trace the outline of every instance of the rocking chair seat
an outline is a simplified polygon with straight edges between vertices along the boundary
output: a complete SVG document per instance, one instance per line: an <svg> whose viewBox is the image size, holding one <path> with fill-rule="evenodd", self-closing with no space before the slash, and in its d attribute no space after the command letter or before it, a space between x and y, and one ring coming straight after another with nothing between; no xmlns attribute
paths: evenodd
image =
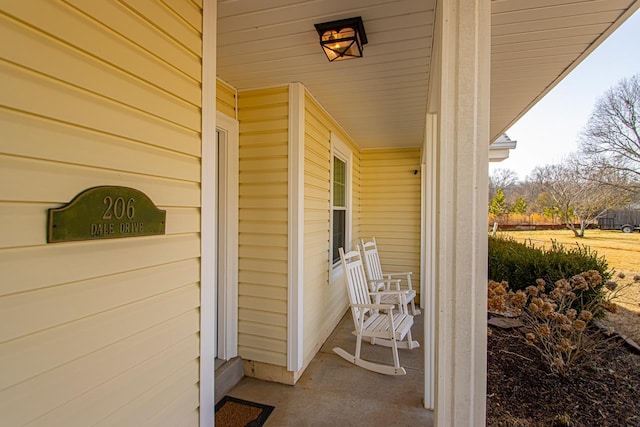
<svg viewBox="0 0 640 427"><path fill-rule="evenodd" d="M373 314L364 322L362 337L381 338L389 338L392 328L390 320L388 315L384 313ZM394 327L393 331L396 340L401 341L403 340L413 324L413 316L403 313L392 313L393 327ZM356 330L353 335L357 335Z"/></svg>

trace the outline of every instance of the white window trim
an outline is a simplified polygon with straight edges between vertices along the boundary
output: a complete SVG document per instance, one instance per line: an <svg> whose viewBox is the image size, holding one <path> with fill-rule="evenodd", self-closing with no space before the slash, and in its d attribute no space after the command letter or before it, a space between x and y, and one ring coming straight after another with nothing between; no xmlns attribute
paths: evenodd
<svg viewBox="0 0 640 427"><path fill-rule="evenodd" d="M343 269L339 261L333 264L333 256L332 252L333 248L333 177L334 157L337 157L346 162L346 207L345 230L345 252L351 251L352 231L352 192L353 182L352 178L353 160L353 151L332 131L330 140L331 144L331 168L330 203L331 207L330 222L330 242L329 249L330 275L330 285L339 280L343 275Z"/></svg>

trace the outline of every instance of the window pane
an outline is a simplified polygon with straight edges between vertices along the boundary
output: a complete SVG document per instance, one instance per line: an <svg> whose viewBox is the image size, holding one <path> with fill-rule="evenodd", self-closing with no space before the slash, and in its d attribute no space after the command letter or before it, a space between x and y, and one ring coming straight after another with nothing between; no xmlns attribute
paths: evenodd
<svg viewBox="0 0 640 427"><path fill-rule="evenodd" d="M340 207L346 207L346 163L338 158L334 156L333 184L333 205Z"/></svg>
<svg viewBox="0 0 640 427"><path fill-rule="evenodd" d="M333 256L333 263L340 261L340 258L338 250L340 247L345 248L345 226L346 210L334 210L333 213L333 248L332 252Z"/></svg>

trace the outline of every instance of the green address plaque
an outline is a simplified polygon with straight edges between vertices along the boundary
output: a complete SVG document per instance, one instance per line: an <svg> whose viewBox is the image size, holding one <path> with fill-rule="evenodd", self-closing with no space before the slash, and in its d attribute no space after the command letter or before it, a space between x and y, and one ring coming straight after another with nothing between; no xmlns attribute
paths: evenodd
<svg viewBox="0 0 640 427"><path fill-rule="evenodd" d="M158 209L148 196L142 192L133 188L117 186L98 186L82 191L67 204L61 207L48 210L47 243L73 241L118 238L139 236L160 235L165 234L166 211Z"/></svg>

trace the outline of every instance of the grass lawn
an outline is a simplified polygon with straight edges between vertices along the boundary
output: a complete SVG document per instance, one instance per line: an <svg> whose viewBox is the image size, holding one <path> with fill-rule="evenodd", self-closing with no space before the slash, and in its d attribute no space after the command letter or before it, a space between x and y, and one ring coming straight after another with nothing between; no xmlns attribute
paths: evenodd
<svg viewBox="0 0 640 427"><path fill-rule="evenodd" d="M640 236L638 232L626 234L619 231L607 230L586 230L584 238L576 238L570 230L542 230L538 231L515 231L499 232L498 235L508 235L520 242L530 242L537 246L550 246L553 240L566 246L579 244L589 247L607 260L610 269L615 270L616 275L614 279L621 285L628 285L616 301L620 308L617 313L608 315L608 322L619 332L632 338L636 343L640 343L640 282L633 282L634 276L640 275ZM619 278L617 274L622 274L625 278Z"/></svg>

